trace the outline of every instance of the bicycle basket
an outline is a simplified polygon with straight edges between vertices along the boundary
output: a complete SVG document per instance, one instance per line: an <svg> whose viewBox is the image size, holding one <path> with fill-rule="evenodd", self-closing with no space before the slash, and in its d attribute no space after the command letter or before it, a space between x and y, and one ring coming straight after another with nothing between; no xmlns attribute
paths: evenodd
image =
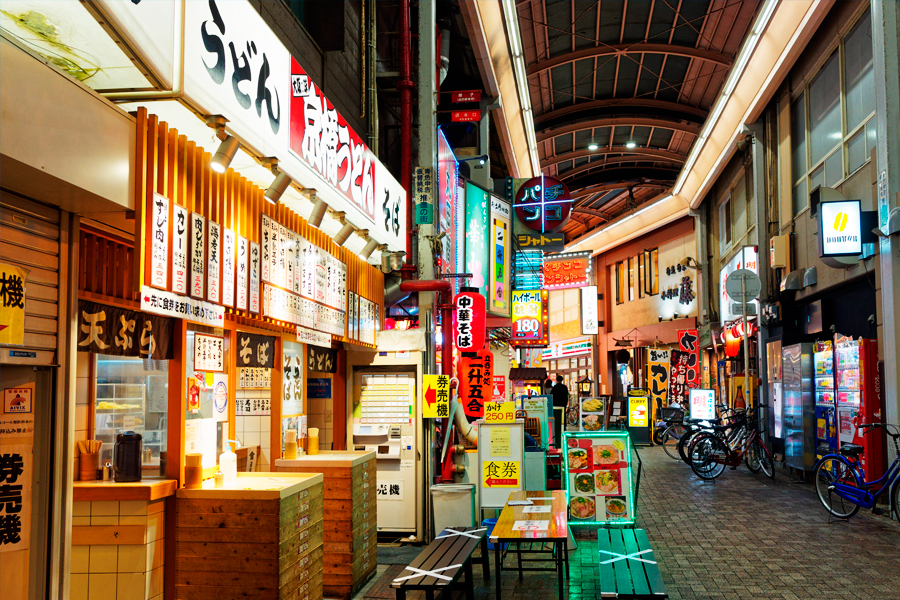
<svg viewBox="0 0 900 600"><path fill-rule="evenodd" d="M659 409L659 419L671 423L678 423L683 422L684 417L684 413L682 409L674 408L663 408Z"/></svg>

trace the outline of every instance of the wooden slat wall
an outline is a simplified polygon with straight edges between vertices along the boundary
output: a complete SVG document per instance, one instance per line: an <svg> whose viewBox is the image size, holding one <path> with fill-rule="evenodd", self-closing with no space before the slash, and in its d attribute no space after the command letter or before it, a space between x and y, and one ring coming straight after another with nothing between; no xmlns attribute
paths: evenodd
<svg viewBox="0 0 900 600"><path fill-rule="evenodd" d="M379 305L380 319L384 319L384 275L346 248L338 247L326 233L309 225L306 220L282 204L274 205L263 199L264 191L232 169L221 175L210 169L211 154L147 112L144 107L137 111L137 138L135 173L136 240L145 240L150 218L149 202L154 192L162 194L174 203L201 214L251 241L260 243L261 214L267 215L344 262L348 268L348 289ZM226 307L226 318L239 324L277 331L295 331L292 324L263 318L249 312ZM149 269L150 254L143 243L138 243L135 252L131 292L137 299L142 284L150 282L145 274ZM335 341L349 341L346 328L343 336L332 336ZM171 290L171 251L170 247L170 272L167 278L167 289Z"/></svg>
<svg viewBox="0 0 900 600"><path fill-rule="evenodd" d="M56 363L59 274L60 213L58 209L48 207L17 195L3 191L0 195L0 261L29 270L25 279L25 293L24 346L13 346L16 350L37 351L36 359L12 359L6 351L1 355L4 363L52 364Z"/></svg>
<svg viewBox="0 0 900 600"><path fill-rule="evenodd" d="M79 246L79 254L80 260L78 276L78 285L79 297L100 302L110 303L129 308L138 308L138 303L132 299L131 287L134 247L130 241L118 238L105 232L82 225L80 229Z"/></svg>

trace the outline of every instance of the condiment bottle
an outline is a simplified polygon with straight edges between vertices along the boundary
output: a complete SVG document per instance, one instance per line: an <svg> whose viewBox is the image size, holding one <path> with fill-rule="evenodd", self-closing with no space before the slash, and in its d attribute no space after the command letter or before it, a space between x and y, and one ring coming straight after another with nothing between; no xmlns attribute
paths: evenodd
<svg viewBox="0 0 900 600"><path fill-rule="evenodd" d="M215 475L215 487L218 488L222 488L224 485L224 475L222 471L218 470Z"/></svg>

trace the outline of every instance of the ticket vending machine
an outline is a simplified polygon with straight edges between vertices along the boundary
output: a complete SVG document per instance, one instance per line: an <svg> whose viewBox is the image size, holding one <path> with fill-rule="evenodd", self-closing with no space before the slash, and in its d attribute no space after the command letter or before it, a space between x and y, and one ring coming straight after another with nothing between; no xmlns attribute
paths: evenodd
<svg viewBox="0 0 900 600"><path fill-rule="evenodd" d="M377 483L377 527L379 531L416 532L417 511L409 507L418 506L419 499L416 481L416 429L418 421L415 407L416 389L416 373L401 373L357 371L354 376L353 438L352 443L355 450L376 451Z"/></svg>

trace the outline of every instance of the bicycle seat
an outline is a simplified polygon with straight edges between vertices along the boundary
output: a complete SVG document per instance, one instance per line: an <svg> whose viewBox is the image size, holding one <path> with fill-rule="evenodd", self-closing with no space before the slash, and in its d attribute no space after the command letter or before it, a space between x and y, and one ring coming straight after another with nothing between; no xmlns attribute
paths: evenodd
<svg viewBox="0 0 900 600"><path fill-rule="evenodd" d="M840 454L850 457L857 457L865 450L862 446L855 444L843 444L840 449Z"/></svg>

